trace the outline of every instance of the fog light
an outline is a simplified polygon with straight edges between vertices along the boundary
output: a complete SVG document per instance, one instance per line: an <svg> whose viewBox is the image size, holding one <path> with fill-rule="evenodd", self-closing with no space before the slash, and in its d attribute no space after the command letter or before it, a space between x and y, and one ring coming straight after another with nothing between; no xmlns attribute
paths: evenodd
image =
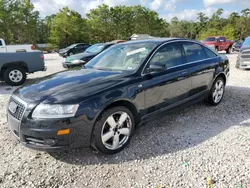
<svg viewBox="0 0 250 188"><path fill-rule="evenodd" d="M58 136L62 135L66 135L70 133L70 129L62 129L64 130L59 130L57 133Z"/></svg>
<svg viewBox="0 0 250 188"><path fill-rule="evenodd" d="M51 139L45 139L44 142L46 145L55 145L56 141L57 140Z"/></svg>

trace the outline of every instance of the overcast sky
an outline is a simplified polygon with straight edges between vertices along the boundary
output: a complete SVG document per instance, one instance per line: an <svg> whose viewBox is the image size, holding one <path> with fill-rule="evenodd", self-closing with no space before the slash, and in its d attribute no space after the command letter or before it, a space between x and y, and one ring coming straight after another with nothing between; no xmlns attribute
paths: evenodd
<svg viewBox="0 0 250 188"><path fill-rule="evenodd" d="M250 8L250 0L31 0L34 5L36 10L40 11L42 17L53 14L57 13L59 9L66 6L77 11L84 16L91 9L95 8L99 5L104 3L110 6L121 5L138 5L140 4L149 8L159 13L160 16L168 20L175 16L182 20L195 20L197 17L197 13L202 12L210 16L219 8L223 8L224 12L222 16L225 17L229 15L233 11L239 12L243 9Z"/></svg>

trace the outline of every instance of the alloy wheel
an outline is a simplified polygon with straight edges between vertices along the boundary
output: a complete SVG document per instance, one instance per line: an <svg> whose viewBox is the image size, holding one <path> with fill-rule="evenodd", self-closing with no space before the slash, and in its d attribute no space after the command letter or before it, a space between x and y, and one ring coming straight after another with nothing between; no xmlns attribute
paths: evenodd
<svg viewBox="0 0 250 188"><path fill-rule="evenodd" d="M222 80L218 80L215 85L214 89L213 94L212 96L215 103L219 103L221 100L223 96L224 92L224 84Z"/></svg>
<svg viewBox="0 0 250 188"><path fill-rule="evenodd" d="M104 146L108 149L112 150L116 150L120 148L128 141L131 134L132 122L131 118L128 113L121 111L117 112L116 112L109 116L103 125L101 135L101 139Z"/></svg>

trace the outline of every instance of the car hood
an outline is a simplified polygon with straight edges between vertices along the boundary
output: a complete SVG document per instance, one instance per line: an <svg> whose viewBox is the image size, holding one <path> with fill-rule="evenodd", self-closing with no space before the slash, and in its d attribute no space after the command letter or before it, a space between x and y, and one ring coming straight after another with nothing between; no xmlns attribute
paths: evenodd
<svg viewBox="0 0 250 188"><path fill-rule="evenodd" d="M106 89L117 84L122 81L125 74L120 72L106 71L91 69L81 69L79 70L74 70L66 71L52 75L48 76L33 82L25 85L15 91L14 94L22 99L28 103L36 104L42 102L52 104L60 103L61 104L67 104L78 103L82 101L87 97L95 93L101 92Z"/></svg>
<svg viewBox="0 0 250 188"><path fill-rule="evenodd" d="M68 51L70 49L66 48L62 48L64 49L60 49L59 52L59 53L63 53Z"/></svg>
<svg viewBox="0 0 250 188"><path fill-rule="evenodd" d="M74 55L67 57L66 61L69 62L76 60L83 60L88 59L96 55L96 54L84 52L85 53L82 53Z"/></svg>

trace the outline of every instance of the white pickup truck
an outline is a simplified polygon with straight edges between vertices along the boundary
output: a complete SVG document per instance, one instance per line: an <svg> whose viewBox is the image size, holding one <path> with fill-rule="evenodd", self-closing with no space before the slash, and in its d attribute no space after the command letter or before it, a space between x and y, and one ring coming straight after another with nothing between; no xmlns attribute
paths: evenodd
<svg viewBox="0 0 250 188"><path fill-rule="evenodd" d="M35 50L35 47L34 46L30 44L20 45L6 45L5 41L4 40L0 38L0 53L13 52L31 52Z"/></svg>

